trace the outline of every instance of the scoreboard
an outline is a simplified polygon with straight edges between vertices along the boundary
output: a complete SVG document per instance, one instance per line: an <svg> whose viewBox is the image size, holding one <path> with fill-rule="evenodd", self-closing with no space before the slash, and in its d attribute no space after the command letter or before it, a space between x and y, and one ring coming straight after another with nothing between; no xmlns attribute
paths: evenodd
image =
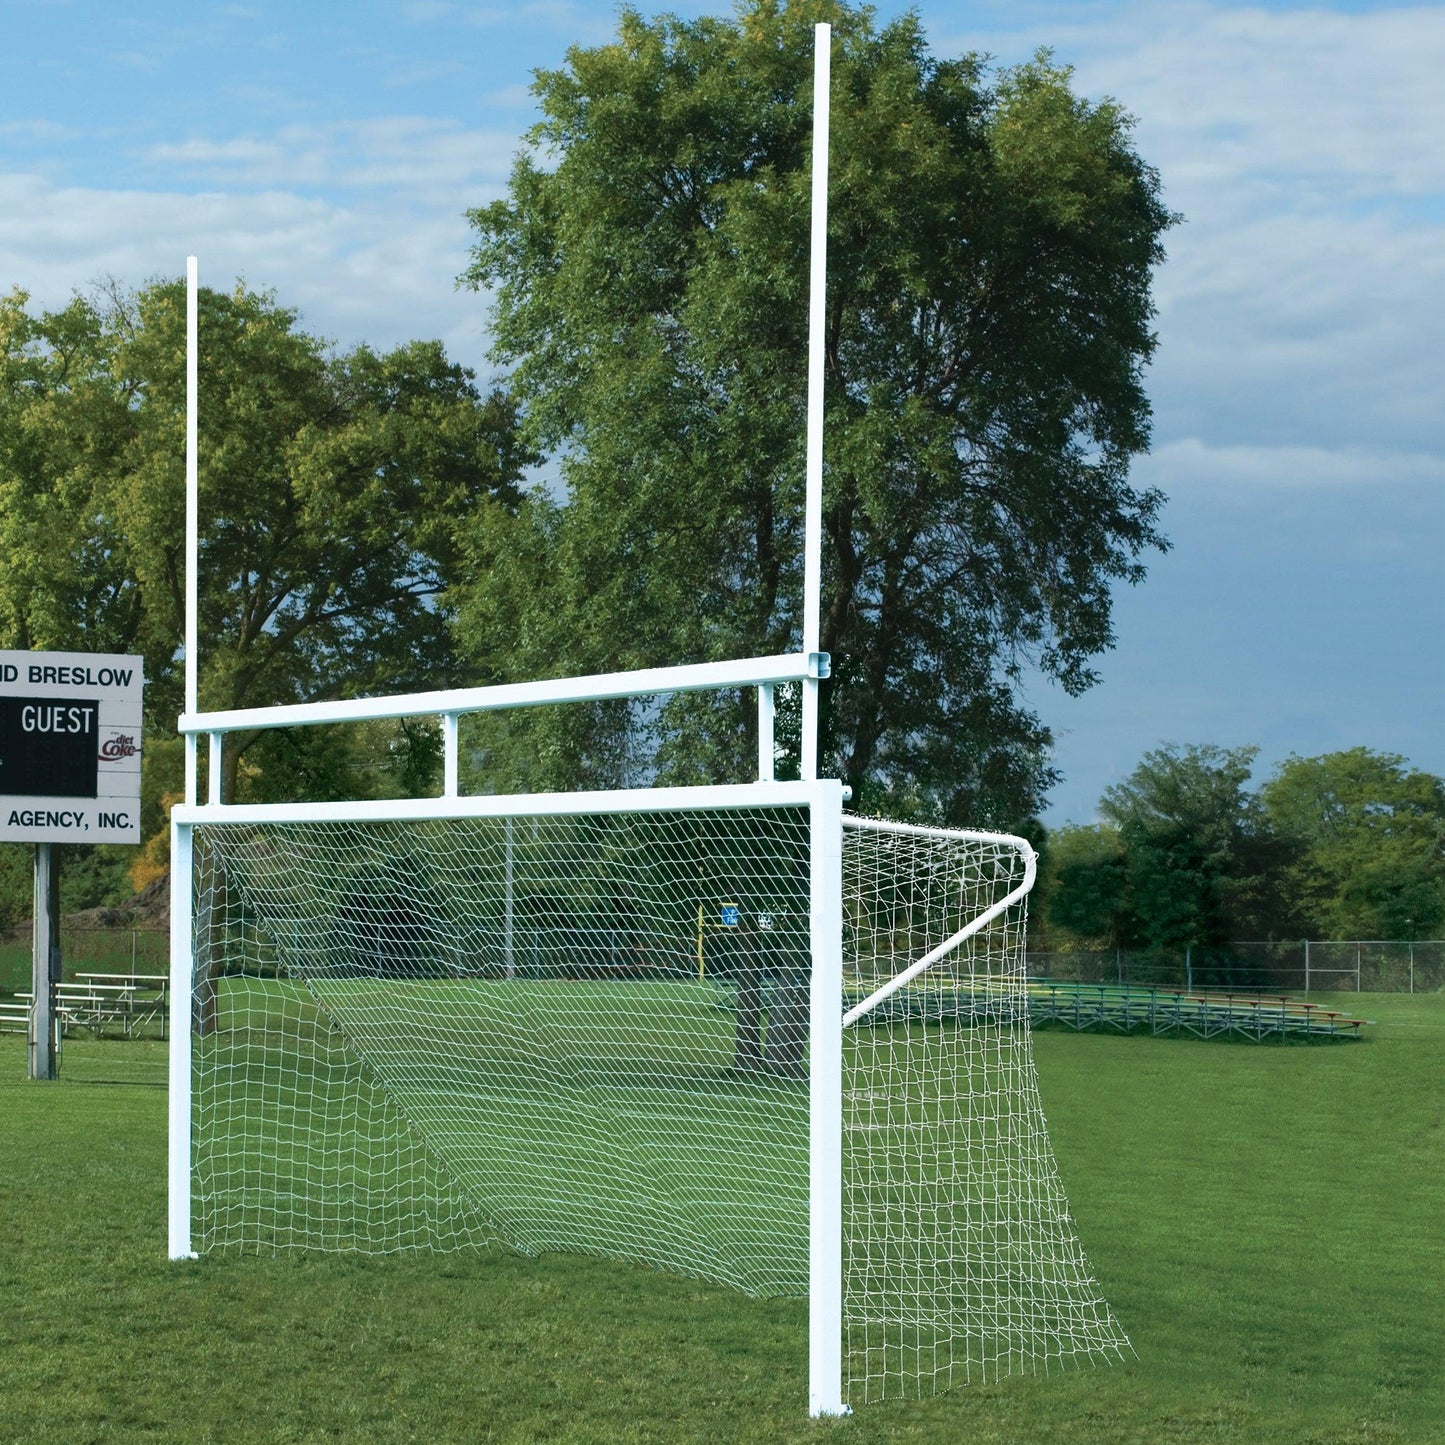
<svg viewBox="0 0 1445 1445"><path fill-rule="evenodd" d="M140 657L117 655L0 651L0 842L139 843L143 665Z"/></svg>

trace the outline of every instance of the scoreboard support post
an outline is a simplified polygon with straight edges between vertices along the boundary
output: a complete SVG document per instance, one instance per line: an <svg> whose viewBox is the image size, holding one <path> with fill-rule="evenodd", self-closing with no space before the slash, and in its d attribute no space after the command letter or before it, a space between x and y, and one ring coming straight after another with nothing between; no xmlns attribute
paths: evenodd
<svg viewBox="0 0 1445 1445"><path fill-rule="evenodd" d="M32 966L32 1001L29 1045L29 1075L30 1079L53 1080L58 1077L58 1061L56 1052L55 985L60 973L58 859L50 842L37 842L35 846Z"/></svg>

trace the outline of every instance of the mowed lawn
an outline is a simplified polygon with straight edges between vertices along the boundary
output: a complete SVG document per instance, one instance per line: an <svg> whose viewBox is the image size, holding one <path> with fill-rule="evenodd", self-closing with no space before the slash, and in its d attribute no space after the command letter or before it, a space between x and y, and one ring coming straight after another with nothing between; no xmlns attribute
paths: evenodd
<svg viewBox="0 0 1445 1445"><path fill-rule="evenodd" d="M869 1406L844 1422L806 1420L805 1304L763 1300L634 1267L554 1255L532 1260L485 1254L223 1257L176 1265L165 1262L165 1093L159 1087L88 1080L155 1077L152 1043L67 1044L71 1082L27 1084L21 1040L0 1037L0 1441L23 1440L1126 1441L1445 1441L1445 996L1343 996L1341 1004L1379 1022L1366 1043L1283 1046L1040 1032L1034 1039L1044 1099L1073 1214L1097 1275L1139 1354L1128 1364L969 1389L918 1404Z"/></svg>
<svg viewBox="0 0 1445 1445"><path fill-rule="evenodd" d="M392 1249L440 1240L507 1241L530 1256L571 1249L610 1260L633 1260L727 1283L755 1296L804 1295L808 1276L808 1080L734 1071L735 1016L729 993L695 981L331 980L313 982L326 1016L301 984L233 978L222 981L216 1034L197 1043L196 1108L212 1125L197 1158L196 1248L256 1242L330 1246L361 1238Z"/></svg>

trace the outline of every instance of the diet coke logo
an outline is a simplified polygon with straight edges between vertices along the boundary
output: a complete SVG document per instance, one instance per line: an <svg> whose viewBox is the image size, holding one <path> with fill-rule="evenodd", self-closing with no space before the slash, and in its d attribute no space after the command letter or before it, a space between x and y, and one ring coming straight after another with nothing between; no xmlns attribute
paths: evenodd
<svg viewBox="0 0 1445 1445"><path fill-rule="evenodd" d="M135 756L139 750L133 735L118 734L106 740L100 747L99 758L103 761L115 761Z"/></svg>

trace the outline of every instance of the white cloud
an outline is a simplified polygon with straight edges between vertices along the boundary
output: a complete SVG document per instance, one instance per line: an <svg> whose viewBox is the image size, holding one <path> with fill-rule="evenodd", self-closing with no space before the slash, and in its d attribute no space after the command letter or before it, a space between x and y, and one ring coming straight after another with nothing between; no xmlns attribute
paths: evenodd
<svg viewBox="0 0 1445 1445"><path fill-rule="evenodd" d="M1332 490L1377 488L1381 486L1436 489L1445 500L1445 458L1438 454L1382 451L1355 447L1332 450L1317 446L1290 446L1210 445L1195 436L1164 444L1136 467L1138 480L1162 486L1171 494L1206 491L1221 502L1244 496L1252 500L1260 490L1328 488Z"/></svg>
<svg viewBox="0 0 1445 1445"><path fill-rule="evenodd" d="M468 68L462 60L453 60L407 65L388 74L383 83L389 88L396 89L428 84L451 77L464 74Z"/></svg>
<svg viewBox="0 0 1445 1445"><path fill-rule="evenodd" d="M110 274L129 284L182 273L187 253L200 257L203 284L225 288L242 276L251 286L275 289L283 303L300 309L304 327L348 347L362 341L384 348L415 337L440 337L456 359L484 370L484 299L454 289L453 279L465 267L470 236L461 213L400 219L384 199L349 207L279 189L247 194L116 191L56 187L35 176L0 175L0 290L20 285L41 309L62 306L74 290Z"/></svg>
<svg viewBox="0 0 1445 1445"><path fill-rule="evenodd" d="M28 119L0 122L0 138L35 143L59 143L81 138L86 133L78 127L46 119L28 117Z"/></svg>
<svg viewBox="0 0 1445 1445"><path fill-rule="evenodd" d="M612 7L602 11L583 0L524 0L507 5L453 3L449 0L410 0L402 9L406 19L418 24L461 23L474 28L543 29L562 33L570 43L595 44L610 38L615 33L616 13Z"/></svg>
<svg viewBox="0 0 1445 1445"><path fill-rule="evenodd" d="M1149 385L1156 401L1161 439L1198 431L1216 442L1224 439L1424 449L1438 445L1441 402L1440 336L1445 333L1445 226L1393 224L1386 216L1314 215L1264 210L1237 222L1208 216L1178 229L1170 239L1170 259L1156 280L1161 347Z"/></svg>
<svg viewBox="0 0 1445 1445"><path fill-rule="evenodd" d="M547 28L565 35L569 44L598 44L615 36L616 13L611 9L599 13L598 7L573 0L519 0L519 3L504 5L470 5L462 8L461 15L471 25L484 28L505 26L519 28Z"/></svg>
<svg viewBox="0 0 1445 1445"><path fill-rule="evenodd" d="M137 50L133 49L112 51L109 58L114 65L129 69L153 73L161 69L167 58L167 46L151 50Z"/></svg>
<svg viewBox="0 0 1445 1445"><path fill-rule="evenodd" d="M214 187L296 187L321 191L355 188L393 189L404 208L455 206L457 212L501 192L520 141L512 130L469 130L454 122L421 116L395 116L317 125L289 125L271 133L216 140L200 138L154 146L145 155L151 167Z"/></svg>
<svg viewBox="0 0 1445 1445"><path fill-rule="evenodd" d="M536 103L532 92L530 83L520 84L504 87L490 93L486 98L488 104L502 109L532 109Z"/></svg>
<svg viewBox="0 0 1445 1445"><path fill-rule="evenodd" d="M1075 65L1079 88L1089 96L1113 95L1138 117L1141 150L1162 169L1175 204L1190 208L1207 192L1237 192L1242 183L1279 184L1297 193L1312 179L1328 180L1328 196L1424 195L1445 187L1445 85L1445 11L1434 5L1352 14L1320 7L1282 11L1190 0L1140 0L1124 6L1051 6L1022 29L958 32L953 16L926 16L935 51L944 55L982 47L1011 62L1049 45L1059 61Z"/></svg>
<svg viewBox="0 0 1445 1445"><path fill-rule="evenodd" d="M1124 12L1124 27L1138 37L1133 45L1092 30L1088 58L1080 62L1080 80L1087 88L1117 94L1140 118L1140 137L1184 198L1236 187L1242 178L1279 186L1297 195L1313 181L1328 180L1324 200L1332 205L1349 196L1424 195L1445 188L1445 90L1439 78L1445 66L1445 12L1434 6L1354 15L1320 9L1279 12L1191 3Z"/></svg>
<svg viewBox="0 0 1445 1445"><path fill-rule="evenodd" d="M1148 380L1161 445L1193 436L1218 445L1421 451L1438 447L1443 396L1439 338L1445 334L1445 85L1445 8L1418 6L1356 14L1323 8L1278 10L1186 0L1096 6L1070 1L1029 8L1021 27L1013 11L995 10L1012 29L949 35L930 27L938 54L982 47L1011 62L1046 44L1076 69L1076 87L1091 98L1111 94L1138 118L1137 149L1161 173L1166 201L1186 217L1165 239L1170 257L1155 279L1160 347Z"/></svg>

